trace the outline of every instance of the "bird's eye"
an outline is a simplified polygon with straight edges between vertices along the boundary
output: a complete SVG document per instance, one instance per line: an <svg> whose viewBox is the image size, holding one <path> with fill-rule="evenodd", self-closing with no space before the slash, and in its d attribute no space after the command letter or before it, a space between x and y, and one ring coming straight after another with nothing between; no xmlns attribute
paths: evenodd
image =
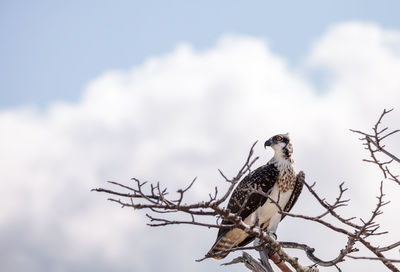
<svg viewBox="0 0 400 272"><path fill-rule="evenodd" d="M278 136L276 138L277 141L281 141L282 139L282 137Z"/></svg>

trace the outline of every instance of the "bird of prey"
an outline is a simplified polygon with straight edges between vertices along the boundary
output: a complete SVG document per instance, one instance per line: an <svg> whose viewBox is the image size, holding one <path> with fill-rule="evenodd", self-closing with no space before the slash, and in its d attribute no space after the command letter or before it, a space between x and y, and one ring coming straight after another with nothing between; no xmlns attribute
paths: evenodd
<svg viewBox="0 0 400 272"><path fill-rule="evenodd" d="M290 211L296 202L302 190L304 179L304 172L300 171L300 173L296 176L292 158L292 145L288 134L279 134L272 137L265 142L264 147L270 146L274 151L274 157L264 165L251 172L245 177L241 181L233 192L227 207L230 211L240 216L244 222L250 226L258 226L263 230L276 237L276 230L279 223L284 217L279 211L282 210L286 212ZM249 235L244 231L238 228L230 227L232 228L220 228L218 234L216 242L209 251L207 255L216 259L222 259L228 255L230 249L244 246L254 240L255 237ZM231 222L223 220L221 225L229 225ZM266 194L255 193L255 190L261 190Z"/></svg>

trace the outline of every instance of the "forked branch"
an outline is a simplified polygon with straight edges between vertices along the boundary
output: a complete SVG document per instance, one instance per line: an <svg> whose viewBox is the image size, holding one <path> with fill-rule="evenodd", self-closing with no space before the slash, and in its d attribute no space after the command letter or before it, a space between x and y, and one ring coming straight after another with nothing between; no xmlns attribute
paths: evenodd
<svg viewBox="0 0 400 272"><path fill-rule="evenodd" d="M123 207L146 210L149 221L148 225L152 227L185 224L210 228L238 228L255 237L260 241L258 245L235 248L212 255L207 255L199 261L228 252L250 250L261 250L268 249L270 259L277 263L277 267L282 271L291 271L285 263L289 264L297 271L312 272L319 271L317 266L332 266L341 271L338 265L346 259L353 259L377 261L385 265L388 270L400 272L394 264L399 263L400 259L389 259L382 254L400 247L400 241L388 245L374 244L369 238L380 235L387 235L387 230L380 231L381 227L377 220L383 213L383 207L391 202L385 199L384 188L384 181L381 182L377 196L377 201L368 218L359 218L355 216L348 218L341 215L339 210L347 207L350 199L345 197L347 190L342 183L338 185L338 194L334 201L329 202L314 189L316 184L308 184L304 179L304 174L302 181L310 194L324 210L318 215L296 214L283 211L278 205L279 210L282 215L309 221L321 225L328 230L347 237L347 242L342 249L338 249L337 256L329 260L323 260L314 255L316 250L306 244L295 242L279 242L258 227L245 224L242 218L222 206L232 193L237 184L251 169L259 157L254 157L254 143L251 148L244 164L234 178L228 178L222 171L218 170L223 180L229 184L228 189L221 194L217 187L202 201L190 203L184 203L186 193L192 189L196 182L196 178L191 181L186 188L180 189L173 195L159 183L152 184L133 178L130 185L123 184L113 181L108 182L117 189L96 188L92 190L104 193L111 197L107 199ZM385 148L383 141L400 131L400 130L388 131L388 127L380 128L383 117L393 110L384 110L373 127L371 134L356 130L350 130L362 136L363 145L369 152L370 158L365 160L378 166L385 179L390 179L400 185L399 176L393 173L391 169L391 164L400 162L399 158ZM242 256L226 264L244 263L246 267L255 272L262 272L271 271L268 265L253 258L244 251ZM303 250L314 265L310 266L301 265L298 259L289 255L284 249L287 248ZM266 193L257 188L249 187L248 194L261 194L277 205ZM366 248L373 256L360 256L354 255L359 251L356 245ZM186 214L188 218L184 220L174 214ZM380 155L386 156L387 160L381 160ZM221 225L221 221L230 223ZM334 218L334 222L328 218Z"/></svg>

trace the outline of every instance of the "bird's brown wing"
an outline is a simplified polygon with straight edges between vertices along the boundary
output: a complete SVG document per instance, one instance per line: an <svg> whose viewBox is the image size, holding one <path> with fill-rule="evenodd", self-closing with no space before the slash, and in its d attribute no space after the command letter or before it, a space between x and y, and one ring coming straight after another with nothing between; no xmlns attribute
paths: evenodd
<svg viewBox="0 0 400 272"><path fill-rule="evenodd" d="M298 198L301 193L305 180L305 173L302 171L301 171L297 174L296 179L296 181L295 186L293 190L292 194L288 202L285 206L284 208L284 212L289 212L293 207L297 201ZM282 219L281 220L286 216L284 215L282 215Z"/></svg>
<svg viewBox="0 0 400 272"><path fill-rule="evenodd" d="M245 177L234 190L230 199L227 208L231 211L229 212L235 213L240 216L243 220L246 218L264 204L267 198L259 194L255 193L250 194L250 190L255 189L261 188L263 192L267 193L271 190L278 178L279 172L274 164L268 164L258 168ZM232 228L220 228L218 234L217 241L228 232ZM223 219L222 224L230 224L231 222L224 220Z"/></svg>

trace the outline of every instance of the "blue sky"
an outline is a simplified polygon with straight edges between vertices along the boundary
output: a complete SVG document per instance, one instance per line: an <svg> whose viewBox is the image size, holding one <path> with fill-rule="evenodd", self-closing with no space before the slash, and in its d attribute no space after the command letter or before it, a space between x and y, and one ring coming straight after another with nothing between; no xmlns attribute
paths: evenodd
<svg viewBox="0 0 400 272"><path fill-rule="evenodd" d="M267 39L272 51L295 63L307 53L313 41L331 25L336 22L353 20L373 22L383 27L398 29L400 25L398 13L400 9L400 1L252 1L248 2L238 1L8 1L2 0L0 6L0 108L7 108L25 105L36 105L42 107L55 100L76 101L89 80L110 69L125 69L141 64L148 56L161 55L172 50L179 42L186 41L199 49L212 47L221 35L226 33L250 35Z"/></svg>

